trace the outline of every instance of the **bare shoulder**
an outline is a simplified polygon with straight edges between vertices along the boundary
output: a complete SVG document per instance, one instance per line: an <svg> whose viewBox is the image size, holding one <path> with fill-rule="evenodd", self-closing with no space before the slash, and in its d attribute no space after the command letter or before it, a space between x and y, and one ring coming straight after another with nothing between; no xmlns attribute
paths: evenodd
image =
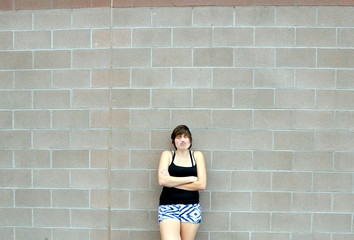
<svg viewBox="0 0 354 240"><path fill-rule="evenodd" d="M171 151L167 150L166 150L162 152L161 156L167 157L165 156L171 156Z"/></svg>
<svg viewBox="0 0 354 240"><path fill-rule="evenodd" d="M166 150L162 152L161 156L161 160L170 160L172 155L171 151Z"/></svg>
<svg viewBox="0 0 354 240"><path fill-rule="evenodd" d="M172 155L170 151L163 151L161 154L160 160L159 163L159 169L163 170L167 170L168 167L172 159L171 155Z"/></svg>
<svg viewBox="0 0 354 240"><path fill-rule="evenodd" d="M204 156L202 152L200 151L193 151L194 155L194 156L196 159L197 160L204 160Z"/></svg>

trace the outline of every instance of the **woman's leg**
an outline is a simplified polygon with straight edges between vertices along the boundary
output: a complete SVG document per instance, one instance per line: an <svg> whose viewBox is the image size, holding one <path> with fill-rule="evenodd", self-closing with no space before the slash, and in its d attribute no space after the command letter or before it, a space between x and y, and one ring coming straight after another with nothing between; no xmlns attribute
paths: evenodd
<svg viewBox="0 0 354 240"><path fill-rule="evenodd" d="M161 240L181 240L180 231L181 233L181 225L179 221L178 220L170 219L166 219L160 222L160 230Z"/></svg>
<svg viewBox="0 0 354 240"><path fill-rule="evenodd" d="M199 224L197 223L192 223L182 222L181 225L181 231L180 229L181 239L184 240L194 240L199 227Z"/></svg>

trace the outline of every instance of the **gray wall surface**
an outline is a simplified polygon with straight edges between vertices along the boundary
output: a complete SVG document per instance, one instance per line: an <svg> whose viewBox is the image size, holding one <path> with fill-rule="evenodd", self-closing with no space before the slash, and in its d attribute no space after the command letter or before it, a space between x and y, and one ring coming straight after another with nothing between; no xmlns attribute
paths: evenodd
<svg viewBox="0 0 354 240"><path fill-rule="evenodd" d="M0 240L46 240L159 239L157 216L158 199L161 189L157 182L157 167L161 151L172 148L169 136L176 124L187 124L193 134L193 148L204 152L208 171L208 187L201 194L203 218L197 240L345 240L354 239L354 41L354 7L200 7L162 8L32 10L0 12Z"/></svg>

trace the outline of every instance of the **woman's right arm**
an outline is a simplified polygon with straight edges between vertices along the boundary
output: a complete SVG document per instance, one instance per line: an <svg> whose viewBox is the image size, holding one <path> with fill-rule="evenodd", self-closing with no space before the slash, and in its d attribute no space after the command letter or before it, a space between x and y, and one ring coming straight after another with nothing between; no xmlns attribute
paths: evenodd
<svg viewBox="0 0 354 240"><path fill-rule="evenodd" d="M197 177L192 176L188 177L174 177L169 175L168 171L168 167L169 167L172 155L170 151L165 151L161 154L160 161L158 171L158 181L160 186L171 187L175 187L182 184L191 183L197 181Z"/></svg>

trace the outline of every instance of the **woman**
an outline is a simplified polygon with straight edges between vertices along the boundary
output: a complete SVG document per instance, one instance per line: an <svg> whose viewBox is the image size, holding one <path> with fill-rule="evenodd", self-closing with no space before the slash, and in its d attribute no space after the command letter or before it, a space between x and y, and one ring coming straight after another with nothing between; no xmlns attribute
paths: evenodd
<svg viewBox="0 0 354 240"><path fill-rule="evenodd" d="M158 172L158 179L159 183L163 188L160 198L160 203L158 216L160 225L161 240L194 240L201 220L201 212L199 202L199 195L198 190L202 190L206 188L206 170L203 153L199 151L191 151L192 141L192 136L188 127L184 125L179 125L173 131L171 135L172 143L176 150L174 151L164 151L161 155Z"/></svg>

